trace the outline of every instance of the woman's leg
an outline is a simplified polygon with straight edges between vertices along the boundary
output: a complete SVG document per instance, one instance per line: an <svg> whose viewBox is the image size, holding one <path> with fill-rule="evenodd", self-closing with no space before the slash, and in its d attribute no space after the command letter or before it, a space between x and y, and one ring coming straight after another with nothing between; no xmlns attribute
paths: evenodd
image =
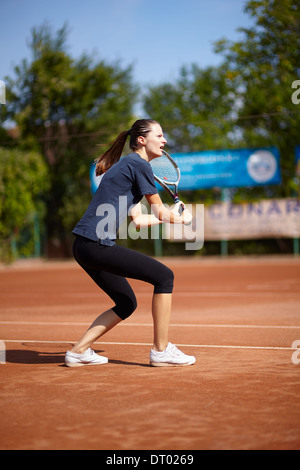
<svg viewBox="0 0 300 470"><path fill-rule="evenodd" d="M154 292L152 306L152 312L154 328L153 348L157 351L164 351L168 343L168 333L171 311L174 276L171 270L157 261L140 253L117 246L110 248L104 248L93 242L80 239L75 241L74 248L74 255L76 260L96 283L104 291L116 302L116 306L99 316L75 346L72 352L82 353L87 349L99 338L123 320L129 317L136 308L136 299L126 277L145 281L154 285Z"/></svg>
<svg viewBox="0 0 300 470"><path fill-rule="evenodd" d="M152 308L153 324L154 330L153 349L156 351L164 351L168 345L169 339L168 340L170 318L171 316L172 298L172 294L154 294L153 297Z"/></svg>
<svg viewBox="0 0 300 470"><path fill-rule="evenodd" d="M165 351L169 341L168 336L172 302L172 294L154 294L153 298L152 307L153 325L154 329L153 348L156 351ZM81 354L85 352L92 344L123 320L114 313L112 309L105 312L97 318L71 351L73 352Z"/></svg>
<svg viewBox="0 0 300 470"><path fill-rule="evenodd" d="M114 313L112 309L105 312L98 317L89 328L71 351L78 354L84 353L87 349L91 347L94 342L102 336L109 331L115 326L123 320Z"/></svg>
<svg viewBox="0 0 300 470"><path fill-rule="evenodd" d="M75 353L81 354L91 347L94 342L105 334L123 320L130 316L136 308L137 306L136 298L132 289L127 280L124 278L110 273L84 268L87 273L104 292L115 302L116 306L112 309L108 310L100 315L96 319L71 351Z"/></svg>

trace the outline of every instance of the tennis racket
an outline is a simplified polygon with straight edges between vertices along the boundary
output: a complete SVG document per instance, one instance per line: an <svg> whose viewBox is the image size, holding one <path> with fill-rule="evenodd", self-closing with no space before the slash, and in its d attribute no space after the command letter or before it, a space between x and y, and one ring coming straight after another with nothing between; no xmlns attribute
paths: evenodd
<svg viewBox="0 0 300 470"><path fill-rule="evenodd" d="M150 163L153 171L155 180L159 183L172 198L175 204L181 201L178 195L178 188L181 177L180 170L176 163L172 158L167 152L163 150L163 156L158 158L153 159ZM184 210L184 205L182 204L179 212L181 215ZM174 188L172 191L170 187Z"/></svg>

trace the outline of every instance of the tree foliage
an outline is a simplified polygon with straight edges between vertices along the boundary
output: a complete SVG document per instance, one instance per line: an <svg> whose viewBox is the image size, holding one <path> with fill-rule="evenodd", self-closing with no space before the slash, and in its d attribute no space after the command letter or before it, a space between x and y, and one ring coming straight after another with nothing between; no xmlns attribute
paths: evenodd
<svg viewBox="0 0 300 470"><path fill-rule="evenodd" d="M195 64L181 68L178 80L173 84L165 84L150 88L149 92L144 101L146 113L161 122L168 135L170 148L174 151L184 152L227 147L231 145L230 136L230 124L228 123L234 103L234 95L228 92L226 77L222 68L209 67L205 69L201 69Z"/></svg>
<svg viewBox="0 0 300 470"><path fill-rule="evenodd" d="M48 184L47 173L47 167L41 155L32 151L21 151L17 149L0 148L0 159L1 163L0 170L0 238L1 244L0 259L9 260L12 256L11 248L13 237L25 228L32 218L36 213L41 219L44 215L45 207L43 201L43 195L47 189Z"/></svg>
<svg viewBox="0 0 300 470"><path fill-rule="evenodd" d="M34 148L41 152L47 164L50 186L47 197L48 211L48 239L55 237L61 240L69 233L86 207L90 198L89 165L101 150L96 144L107 145L118 132L127 128L132 119L132 109L137 89L132 83L131 67L123 68L119 63L109 64L102 61L96 61L90 56L86 54L75 60L69 55L66 41L68 33L66 24L56 32L52 31L49 25L45 24L38 28L33 29L30 45L32 61L23 60L14 70L15 76L7 79L7 111L3 118L15 121L21 134L22 147Z"/></svg>
<svg viewBox="0 0 300 470"><path fill-rule="evenodd" d="M68 25L54 32L47 23L32 30L29 46L32 54L31 60L23 60L14 70L14 76L5 78L7 89L7 106L0 106L0 121L10 120L16 123L20 137L18 148L4 129L0 127L0 147L7 144L11 151L1 150L1 192L1 237L9 237L9 231L24 223L23 214L32 212L32 204L38 204L35 190L25 189L26 201L16 210L21 198L11 182L3 189L3 171L12 178L22 165L16 167L14 159L19 161L18 152L23 151L21 160L28 163L22 170L24 184L28 180L34 189L32 168L35 168L39 191L43 188L43 196L47 205L47 225L48 239L64 240L68 235L90 201L89 167L91 162L120 131L130 127L133 120L133 105L138 98L138 88L133 84L131 67L122 67L121 63L107 63L85 54L75 60L68 51ZM224 38L215 43L215 51L224 58L220 67L201 68L196 64L187 64L179 69L178 78L171 83L163 83L144 91L144 106L145 114L161 123L167 135L170 151L175 152L201 151L201 150L275 145L280 148L283 184L277 187L231 190L238 199L295 195L295 145L299 144L300 106L292 102L292 84L300 78L300 17L299 0L248 0L244 8L252 20L252 27L240 29L240 39L234 42ZM216 191L205 191L190 196L195 200L220 197ZM42 162L47 166L47 184L43 177ZM9 210L15 215L9 221ZM41 162L37 154L43 155Z"/></svg>
<svg viewBox="0 0 300 470"><path fill-rule="evenodd" d="M248 145L276 145L280 148L283 179L284 184L278 191L285 196L290 195L293 178L295 171L294 148L299 142L300 110L291 100L293 82L300 78L300 15L299 2L294 0L250 0L246 5L245 11L253 18L253 27L246 29L239 29L243 35L241 40L235 43L222 39L216 45L216 51L224 55L228 75L232 83L230 87L238 91L237 95L241 104L238 115L237 124L242 132L243 138L242 142Z"/></svg>
<svg viewBox="0 0 300 470"><path fill-rule="evenodd" d="M291 196L295 171L295 145L299 143L300 109L292 103L292 83L300 77L300 12L298 0L249 0L244 8L253 20L253 27L240 29L241 39L235 42L225 39L218 40L214 49L225 58L221 67L201 69L195 64L181 68L179 79L173 84L164 84L150 89L144 100L147 113L160 121L166 129L171 150L184 152L236 147L250 147L276 145L280 148L283 180L283 186L276 188L254 189L256 195L272 195ZM250 191L240 190L245 194Z"/></svg>

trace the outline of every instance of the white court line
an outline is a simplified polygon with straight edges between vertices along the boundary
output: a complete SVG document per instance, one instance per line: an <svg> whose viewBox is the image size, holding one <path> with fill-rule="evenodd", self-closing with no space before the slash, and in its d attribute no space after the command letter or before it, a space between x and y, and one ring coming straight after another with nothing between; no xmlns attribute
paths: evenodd
<svg viewBox="0 0 300 470"><path fill-rule="evenodd" d="M200 328L230 328L263 329L300 329L300 326L272 325L258 325L218 324L170 324L170 327L177 327L181 328L185 327ZM40 326L80 326L90 326L91 322L65 322L29 321L0 321L0 325L17 325ZM123 326L128 327L151 327L154 325L151 323L121 323L117 326L119 327Z"/></svg>
<svg viewBox="0 0 300 470"><path fill-rule="evenodd" d="M177 344L178 347L205 348L210 348L237 349L260 350L297 350L300 348L282 347L273 347L251 346L241 346L219 345L203 345L181 344ZM6 343L27 343L56 344L76 344L76 341L49 341L31 340L27 340L24 339L20 340L2 340ZM152 346L152 343L147 343L113 342L96 342L93 344L102 345L114 345L137 346Z"/></svg>
<svg viewBox="0 0 300 470"><path fill-rule="evenodd" d="M295 296L300 296L300 292L288 292L284 291L276 292L266 292L264 291L254 292L250 290L245 292L225 292L215 291L209 292L205 291L201 292L197 291L185 292L174 292L174 296L181 297L224 297L251 298L257 297L259 298L279 296L279 297L292 295ZM77 298L75 297L86 298L99 298L99 294L74 293L70 294L67 293L62 296L66 297ZM152 296L152 292L140 292L136 291L137 297L148 297Z"/></svg>
<svg viewBox="0 0 300 470"><path fill-rule="evenodd" d="M254 292L249 288L249 291L241 292L228 292L213 291L209 292L205 291L198 291L174 292L174 296L181 297L221 297L254 298L282 297L291 296L300 296L299 292L288 291L283 291L269 292L264 291ZM64 293L61 297L67 298L71 298L75 300L77 298L99 299L100 294L96 293ZM44 297L44 293L33 293L22 293L21 295L22 297L39 298ZM137 297L151 297L153 293L149 292L139 292L137 289L136 293ZM14 294L0 293L1 297L7 298L16 296Z"/></svg>
<svg viewBox="0 0 300 470"><path fill-rule="evenodd" d="M253 292L249 291L249 292L240 293L236 292L186 292L178 293L174 292L174 296L187 297L238 297L238 298L242 297L252 298L257 297L259 298L279 296L279 297L286 296L300 296L300 292Z"/></svg>

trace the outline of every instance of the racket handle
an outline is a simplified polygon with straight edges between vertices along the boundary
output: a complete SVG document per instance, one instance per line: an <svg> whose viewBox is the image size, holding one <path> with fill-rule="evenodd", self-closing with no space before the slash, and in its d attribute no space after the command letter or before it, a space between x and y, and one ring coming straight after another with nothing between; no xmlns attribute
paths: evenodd
<svg viewBox="0 0 300 470"><path fill-rule="evenodd" d="M184 210L184 204L182 203L179 209L179 215L183 215L182 214ZM178 202L182 202L181 201L177 195L174 199L175 204L180 203Z"/></svg>

